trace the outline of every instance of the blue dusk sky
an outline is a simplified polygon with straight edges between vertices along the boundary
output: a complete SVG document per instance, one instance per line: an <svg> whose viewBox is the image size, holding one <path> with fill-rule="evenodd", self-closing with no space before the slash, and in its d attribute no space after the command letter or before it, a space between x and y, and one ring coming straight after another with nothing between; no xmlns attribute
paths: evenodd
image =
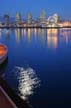
<svg viewBox="0 0 71 108"><path fill-rule="evenodd" d="M60 18L71 19L71 0L1 0L0 3L0 16L5 14L9 14L11 16L15 16L16 12L20 12L24 18L28 12L31 12L32 13L34 17L38 17L42 9L43 10L44 8L45 12L46 10L47 16L51 15L55 13L57 13L62 17Z"/></svg>

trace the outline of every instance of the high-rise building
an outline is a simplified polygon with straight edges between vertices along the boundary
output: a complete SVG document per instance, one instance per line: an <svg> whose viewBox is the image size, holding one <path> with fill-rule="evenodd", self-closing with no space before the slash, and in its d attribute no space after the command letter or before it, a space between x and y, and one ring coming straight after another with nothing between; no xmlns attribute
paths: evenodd
<svg viewBox="0 0 71 108"><path fill-rule="evenodd" d="M58 14L54 14L53 16L55 20L55 23L58 23L59 22L59 18Z"/></svg>
<svg viewBox="0 0 71 108"><path fill-rule="evenodd" d="M46 13L43 9L40 14L40 21L43 22L46 20Z"/></svg>
<svg viewBox="0 0 71 108"><path fill-rule="evenodd" d="M21 22L21 14L20 13L16 13L16 22L19 23Z"/></svg>
<svg viewBox="0 0 71 108"><path fill-rule="evenodd" d="M28 13L27 18L27 20L28 24L32 23L32 13Z"/></svg>
<svg viewBox="0 0 71 108"><path fill-rule="evenodd" d="M7 15L4 15L4 21L5 25L8 25L9 23L9 15L5 14Z"/></svg>

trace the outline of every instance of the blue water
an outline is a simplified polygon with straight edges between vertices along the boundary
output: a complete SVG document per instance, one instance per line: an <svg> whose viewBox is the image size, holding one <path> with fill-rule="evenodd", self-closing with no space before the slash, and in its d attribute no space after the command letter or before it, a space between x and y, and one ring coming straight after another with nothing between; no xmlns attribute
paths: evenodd
<svg viewBox="0 0 71 108"><path fill-rule="evenodd" d="M29 101L33 108L70 108L71 106L71 29L47 29L49 30L43 29L12 29L8 30L4 29L5 30L0 30L0 42L5 44L8 48L8 61L6 66L1 74L8 83L14 90L16 94L20 96L23 100Z"/></svg>

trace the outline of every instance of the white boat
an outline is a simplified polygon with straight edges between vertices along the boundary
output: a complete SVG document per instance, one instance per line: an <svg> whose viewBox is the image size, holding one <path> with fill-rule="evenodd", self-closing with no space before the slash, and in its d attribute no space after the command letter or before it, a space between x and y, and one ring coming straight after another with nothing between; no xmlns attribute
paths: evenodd
<svg viewBox="0 0 71 108"><path fill-rule="evenodd" d="M0 44L0 64L2 64L6 59L8 55L8 50L7 46L6 46L2 44Z"/></svg>

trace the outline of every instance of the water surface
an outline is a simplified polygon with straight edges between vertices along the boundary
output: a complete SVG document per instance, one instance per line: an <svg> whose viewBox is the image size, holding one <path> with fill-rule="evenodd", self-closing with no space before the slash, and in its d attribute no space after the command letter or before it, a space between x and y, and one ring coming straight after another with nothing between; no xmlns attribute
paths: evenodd
<svg viewBox="0 0 71 108"><path fill-rule="evenodd" d="M70 107L71 105L71 29L28 29L8 29L10 30L3 29L5 30L0 30L0 42L6 44L8 47L8 60L7 64L3 70L1 68L1 74L8 83L21 98L27 101L29 101L33 108L61 108Z"/></svg>

